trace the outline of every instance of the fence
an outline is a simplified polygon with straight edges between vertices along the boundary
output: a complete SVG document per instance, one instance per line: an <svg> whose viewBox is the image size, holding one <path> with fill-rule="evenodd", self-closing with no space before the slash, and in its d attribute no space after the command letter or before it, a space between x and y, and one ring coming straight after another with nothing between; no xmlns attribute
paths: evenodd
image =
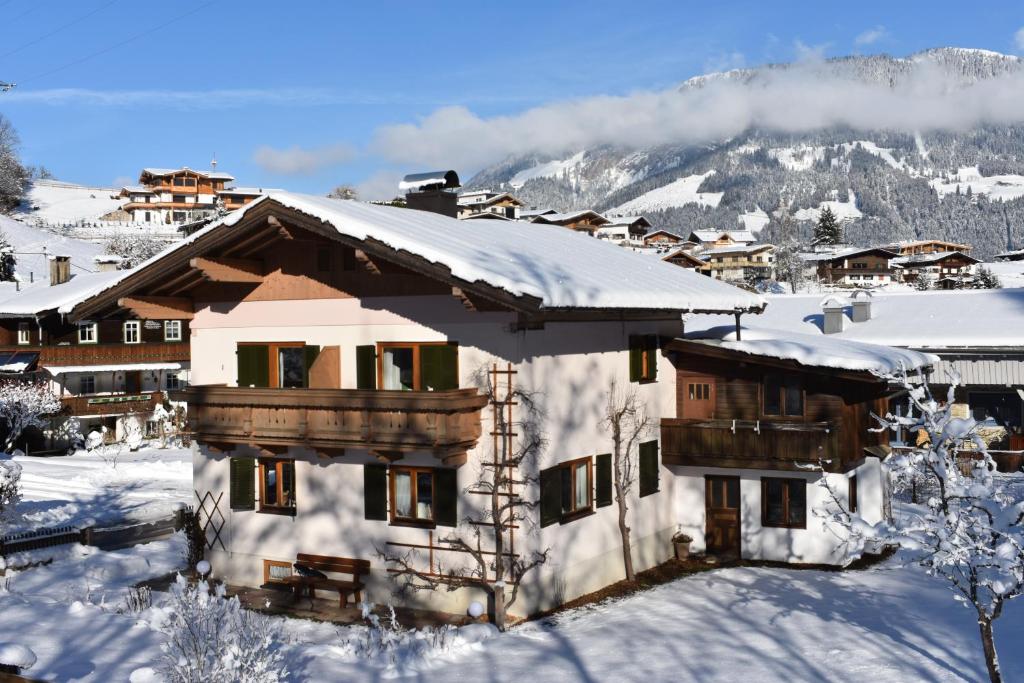
<svg viewBox="0 0 1024 683"><path fill-rule="evenodd" d="M18 553L75 543L92 546L105 550L115 550L166 538L184 527L185 521L194 510L190 507L185 507L178 510L171 516L157 521L106 527L89 527L82 529L76 529L72 527L54 527L8 535L0 537L0 558Z"/></svg>

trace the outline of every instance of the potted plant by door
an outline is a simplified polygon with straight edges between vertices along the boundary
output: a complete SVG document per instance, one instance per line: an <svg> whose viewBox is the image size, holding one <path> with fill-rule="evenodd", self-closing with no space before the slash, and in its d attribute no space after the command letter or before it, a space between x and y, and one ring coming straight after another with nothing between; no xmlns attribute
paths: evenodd
<svg viewBox="0 0 1024 683"><path fill-rule="evenodd" d="M672 537L675 553L676 560L684 560L688 559L690 550L690 545L693 541L693 538L686 534L678 530Z"/></svg>

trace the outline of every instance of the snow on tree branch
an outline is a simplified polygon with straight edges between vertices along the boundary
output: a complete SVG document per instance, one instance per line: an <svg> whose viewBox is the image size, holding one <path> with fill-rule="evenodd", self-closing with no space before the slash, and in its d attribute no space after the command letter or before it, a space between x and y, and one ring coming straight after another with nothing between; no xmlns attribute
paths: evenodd
<svg viewBox="0 0 1024 683"><path fill-rule="evenodd" d="M62 407L60 400L44 382L30 382L14 380L0 381L0 422L6 430L4 445L4 452L10 453L18 439L26 429L33 427L42 428L47 424L46 418L59 412Z"/></svg>

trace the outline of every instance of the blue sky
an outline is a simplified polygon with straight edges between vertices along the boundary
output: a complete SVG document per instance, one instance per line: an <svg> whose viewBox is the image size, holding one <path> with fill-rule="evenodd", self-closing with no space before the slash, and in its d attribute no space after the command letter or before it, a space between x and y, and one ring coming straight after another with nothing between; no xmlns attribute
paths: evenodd
<svg viewBox="0 0 1024 683"><path fill-rule="evenodd" d="M419 123L447 107L485 121L568 100L663 89L707 71L819 56L885 52L899 56L929 47L951 45L1024 53L1024 3L858 2L520 2L364 3L177 0L171 3L141 3L130 0L0 0L0 17L10 38L0 49L0 79L19 83L14 91L0 95L0 110L20 132L24 161L47 166L59 179L104 186L133 179L144 165L206 167L215 153L221 169L234 173L239 184L323 192L340 183L362 184L370 195L386 192L395 175L442 163L446 150L402 150L399 125ZM488 156L452 154L464 179ZM458 116L445 119L445 125L458 125Z"/></svg>

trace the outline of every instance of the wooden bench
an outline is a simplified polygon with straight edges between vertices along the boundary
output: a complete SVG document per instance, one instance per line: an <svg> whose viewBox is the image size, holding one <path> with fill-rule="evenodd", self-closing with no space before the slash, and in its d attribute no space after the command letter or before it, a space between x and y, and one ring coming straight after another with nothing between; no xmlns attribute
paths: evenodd
<svg viewBox="0 0 1024 683"><path fill-rule="evenodd" d="M350 594L355 596L355 603L361 602L361 593L364 585L360 577L369 573L371 563L367 560L297 553L295 564L324 573L345 574L351 575L352 580L346 580L306 576L296 573L287 579L288 583L293 584L295 592L295 601L299 600L305 592L312 601L315 597L315 590L319 588L339 591L339 607L344 607Z"/></svg>

